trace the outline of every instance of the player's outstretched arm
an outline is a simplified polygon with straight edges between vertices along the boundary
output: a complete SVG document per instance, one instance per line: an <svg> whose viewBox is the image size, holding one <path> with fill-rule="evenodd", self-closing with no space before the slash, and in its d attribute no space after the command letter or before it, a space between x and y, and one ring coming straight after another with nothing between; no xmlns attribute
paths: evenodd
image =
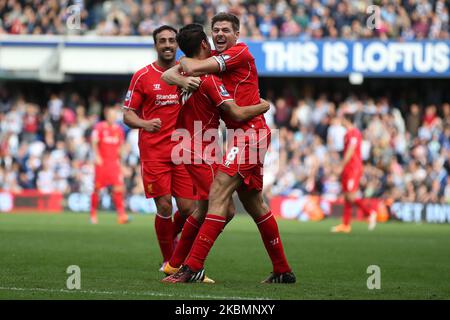
<svg viewBox="0 0 450 320"><path fill-rule="evenodd" d="M187 74L191 76L198 76L211 73L217 73L220 71L220 67L217 61L213 56L207 59L201 60L194 59L192 58L184 57L179 60L179 64L181 65L183 71Z"/></svg>
<svg viewBox="0 0 450 320"><path fill-rule="evenodd" d="M197 77L190 76L186 77L181 74L181 65L176 65L171 68L167 70L162 74L161 79L170 85L176 85L181 88L190 91L194 91L199 87L201 80Z"/></svg>
<svg viewBox="0 0 450 320"><path fill-rule="evenodd" d="M126 125L132 128L137 129L143 129L149 132L156 132L160 130L161 126L161 120L158 118L147 120L141 119L133 110L124 108L123 116L123 120Z"/></svg>
<svg viewBox="0 0 450 320"><path fill-rule="evenodd" d="M244 121L249 120L257 116L266 112L270 109L270 104L262 98L260 104L255 105L240 107L236 104L234 100L230 100L224 101L220 107L235 121Z"/></svg>

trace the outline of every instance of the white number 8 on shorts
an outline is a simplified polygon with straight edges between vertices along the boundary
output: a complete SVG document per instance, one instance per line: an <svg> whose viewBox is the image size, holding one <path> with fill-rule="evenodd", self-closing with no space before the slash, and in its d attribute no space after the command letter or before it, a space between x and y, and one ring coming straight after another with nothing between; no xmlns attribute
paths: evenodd
<svg viewBox="0 0 450 320"><path fill-rule="evenodd" d="M235 160L237 153L238 155L239 149L238 147L232 147L227 155L225 165L226 166L228 167L231 162Z"/></svg>

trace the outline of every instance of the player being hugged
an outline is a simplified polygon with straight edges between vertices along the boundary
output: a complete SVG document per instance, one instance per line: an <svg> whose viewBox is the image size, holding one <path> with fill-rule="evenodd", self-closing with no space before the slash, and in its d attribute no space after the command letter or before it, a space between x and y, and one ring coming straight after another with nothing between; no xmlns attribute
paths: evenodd
<svg viewBox="0 0 450 320"><path fill-rule="evenodd" d="M182 267L178 272L171 276L170 282L188 282L203 272L204 263L212 246L226 224L227 209L233 193L237 191L240 200L257 225L266 249L272 262L273 272L262 282L269 283L294 283L296 279L286 259L277 223L270 209L264 201L262 195L264 158L270 142L270 128L267 126L263 115L256 116L247 121L237 122L228 115L224 113L223 118L228 129L234 129L233 137L228 137L228 148L222 164L219 165L209 195L208 213L198 233L191 250ZM189 75L194 76L211 73L220 73L224 85L227 91L234 96L236 103L243 108L260 103L258 76L254 58L245 44L238 42L240 21L237 17L228 13L220 13L212 18L212 37L216 50L210 58L202 60L185 57L180 60L182 70ZM172 83L183 85L182 76L174 74L170 79Z"/></svg>
<svg viewBox="0 0 450 320"><path fill-rule="evenodd" d="M91 202L90 221L93 225L98 223L98 219L96 210L99 202L99 191L104 187L112 186L112 199L118 214L118 224L124 224L129 222L129 218L125 211L123 198L124 186L121 164L121 153L124 140L124 131L116 122L116 112L112 107L108 106L104 110L105 121L98 122L93 130L91 139L92 149L94 154L95 168L94 190L91 196Z"/></svg>
<svg viewBox="0 0 450 320"><path fill-rule="evenodd" d="M198 196L198 209L188 219L184 227L178 244L171 259L165 266L164 270L167 275L176 273L188 254L207 212L210 188L219 163L221 162L218 130L221 111L235 121L246 121L269 110L269 103L262 101L256 105L242 108L236 105L232 96L226 89L220 78L213 74L205 74L200 77L201 83L196 91L187 91L180 89L180 99L182 106L178 119L177 127L179 132L183 132L184 128L188 133L189 141L183 141L179 144L189 156L182 158L197 190ZM178 45L186 56L194 59L203 60L211 57L211 47L202 26L198 24L190 24L182 28L177 36ZM212 282L203 272L192 279L193 281ZM181 66L177 65L163 74L163 79L172 72L178 72ZM232 218L234 211L234 206L228 210L228 221ZM174 157L180 156L174 152Z"/></svg>
<svg viewBox="0 0 450 320"><path fill-rule="evenodd" d="M155 47L157 54L157 60L136 72L133 76L124 103L124 121L128 126L139 129L139 145L142 175L146 198L154 198L157 209L155 220L155 230L163 258L163 263L160 269L162 271L165 263L169 260L172 255L177 235L181 230L186 219L195 209L195 194L190 176L183 165L175 165L171 159L172 149L176 143L171 140L172 131L173 133L180 108L177 86L171 86L160 79L163 72L176 64L175 56L177 48L176 37L177 31L172 27L164 25L156 29L153 33ZM192 77L184 79L187 88L198 88L198 80ZM172 222L172 196L174 196L179 210L174 214Z"/></svg>

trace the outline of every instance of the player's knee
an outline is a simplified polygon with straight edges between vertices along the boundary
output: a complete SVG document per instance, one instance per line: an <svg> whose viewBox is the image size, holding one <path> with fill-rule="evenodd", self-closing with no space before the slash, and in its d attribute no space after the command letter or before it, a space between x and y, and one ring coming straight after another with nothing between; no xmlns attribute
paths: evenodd
<svg viewBox="0 0 450 320"><path fill-rule="evenodd" d="M124 187L122 186L113 186L113 192L124 192Z"/></svg>
<svg viewBox="0 0 450 320"><path fill-rule="evenodd" d="M206 211L200 210L196 210L192 213L192 217L194 217L196 221L200 224L202 224L206 215Z"/></svg>
<svg viewBox="0 0 450 320"><path fill-rule="evenodd" d="M344 196L344 199L349 202L354 202L355 198L354 194L350 193L346 193Z"/></svg>
<svg viewBox="0 0 450 320"><path fill-rule="evenodd" d="M186 217L190 215L195 211L196 207L195 201L183 201L183 203L178 206L178 210L181 215Z"/></svg>
<svg viewBox="0 0 450 320"><path fill-rule="evenodd" d="M227 214L226 217L227 223L233 219L236 213L236 209L233 204L233 206L228 206Z"/></svg>
<svg viewBox="0 0 450 320"><path fill-rule="evenodd" d="M170 200L163 198L156 200L157 206L157 210L159 215L166 217L171 216L172 212L172 204Z"/></svg>
<svg viewBox="0 0 450 320"><path fill-rule="evenodd" d="M217 176L214 180L210 190L209 197L209 201L218 201L223 202L231 196L227 193L229 193L227 189L228 185L221 176Z"/></svg>
<svg viewBox="0 0 450 320"><path fill-rule="evenodd" d="M247 194L239 193L238 195L244 207L244 208L248 213L253 214L257 216L262 215L268 212L270 209L265 202L262 196L261 192L257 193L253 192L254 193L245 193Z"/></svg>

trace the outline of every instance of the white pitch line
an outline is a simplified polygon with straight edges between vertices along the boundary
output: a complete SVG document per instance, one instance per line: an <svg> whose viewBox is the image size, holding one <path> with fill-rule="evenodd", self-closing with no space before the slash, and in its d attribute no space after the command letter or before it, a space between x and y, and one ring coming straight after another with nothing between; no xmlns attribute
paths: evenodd
<svg viewBox="0 0 450 320"><path fill-rule="evenodd" d="M0 287L0 290L9 291L26 291L37 292L60 293L75 293L94 294L117 295L126 295L143 296L166 297L195 298L202 299L214 299L229 300L227 299L236 300L269 300L269 298L256 297L238 297L222 296L200 295L179 295L167 293L161 293L148 291L140 292L133 292L125 291L121 292L117 291L106 291L84 290L77 290L57 289L35 288L28 288L6 287Z"/></svg>

